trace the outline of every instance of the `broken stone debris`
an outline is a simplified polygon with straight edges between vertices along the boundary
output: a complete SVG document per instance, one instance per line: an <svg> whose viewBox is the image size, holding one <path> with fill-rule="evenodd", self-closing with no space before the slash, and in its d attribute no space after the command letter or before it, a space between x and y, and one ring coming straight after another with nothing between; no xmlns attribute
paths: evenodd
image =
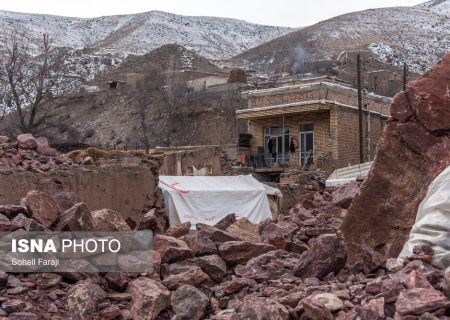
<svg viewBox="0 0 450 320"><path fill-rule="evenodd" d="M22 134L17 137L17 139L11 139L5 136L0 136L0 166L4 168L18 169L20 170L41 173L53 170L65 170L76 164L70 159L64 155L59 153L54 149L49 146L47 139L43 138L36 138L29 134Z"/></svg>
<svg viewBox="0 0 450 320"><path fill-rule="evenodd" d="M348 201L334 201L342 191L338 188L337 193L313 192L308 194L286 215L250 226L248 221L228 223L221 227L201 225L199 230L187 233L189 225L184 224L167 228L162 220L158 222L153 212L144 216L139 228L146 224L159 232L154 239L154 272L145 274L127 273L81 273L45 274L35 273L11 275L0 273L0 311L14 319L30 318L73 319L310 319L443 319L449 315L450 302L445 294L448 281L443 272L422 260L407 261L403 264L389 260L368 246L363 246L361 259L347 266L347 253L342 241L340 227L347 213ZM116 212L108 210L91 213L82 201L56 216L56 220L49 225L49 229L90 230L101 224L103 228L131 230ZM1 206L6 228L28 228L31 221L45 228L29 210L51 196L38 194L44 198L31 197L28 206ZM104 221L116 221L113 225Z"/></svg>

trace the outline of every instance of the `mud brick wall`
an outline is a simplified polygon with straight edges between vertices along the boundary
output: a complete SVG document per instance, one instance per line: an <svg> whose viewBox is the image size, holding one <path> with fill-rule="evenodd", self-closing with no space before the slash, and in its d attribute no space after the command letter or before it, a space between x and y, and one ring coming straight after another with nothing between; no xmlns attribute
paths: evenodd
<svg viewBox="0 0 450 320"><path fill-rule="evenodd" d="M72 191L79 195L91 210L106 208L112 209L122 214L124 218L131 217L135 222L145 212L152 208L163 208L163 196L158 187L158 165L152 162L137 165L115 164L101 166L77 167L67 170L54 171L42 174L2 168L0 170L0 204L16 204L32 189L41 190L53 195L62 191Z"/></svg>

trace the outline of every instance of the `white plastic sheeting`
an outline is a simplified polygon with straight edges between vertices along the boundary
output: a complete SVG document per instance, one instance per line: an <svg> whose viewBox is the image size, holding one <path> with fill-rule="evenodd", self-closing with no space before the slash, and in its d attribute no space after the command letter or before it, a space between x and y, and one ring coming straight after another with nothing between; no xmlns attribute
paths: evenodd
<svg viewBox="0 0 450 320"><path fill-rule="evenodd" d="M409 239L405 245L399 257L402 258L412 255L412 250L416 245L427 244L433 248L433 257L432 264L441 269L446 270L450 270L450 165L440 174L434 180L429 187L425 198L421 203L418 209L415 223L411 231Z"/></svg>
<svg viewBox="0 0 450 320"><path fill-rule="evenodd" d="M193 229L197 223L202 223L210 225L214 225L227 215L232 213L236 214L237 218L245 217L253 223L258 223L267 218L272 218L272 216L267 196L269 194L281 197L283 196L279 190L263 184L258 181L250 175L244 176L159 176L159 186L163 193L165 203L169 216L170 225L174 225L178 223L191 222Z"/></svg>

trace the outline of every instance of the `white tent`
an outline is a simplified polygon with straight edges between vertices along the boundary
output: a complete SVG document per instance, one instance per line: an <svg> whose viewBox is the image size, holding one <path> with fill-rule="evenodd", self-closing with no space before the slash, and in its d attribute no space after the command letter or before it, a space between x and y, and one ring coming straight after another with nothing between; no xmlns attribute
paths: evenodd
<svg viewBox="0 0 450 320"><path fill-rule="evenodd" d="M268 195L273 195L281 199L282 195L279 190L263 184L258 181L250 175L244 176L159 176L159 186L163 193L166 207L169 217L170 225L187 222L191 222L193 229L197 223L202 223L210 225L214 225L228 214L235 213L237 218L245 217L253 223L258 223L267 218L272 218L271 210L269 206Z"/></svg>

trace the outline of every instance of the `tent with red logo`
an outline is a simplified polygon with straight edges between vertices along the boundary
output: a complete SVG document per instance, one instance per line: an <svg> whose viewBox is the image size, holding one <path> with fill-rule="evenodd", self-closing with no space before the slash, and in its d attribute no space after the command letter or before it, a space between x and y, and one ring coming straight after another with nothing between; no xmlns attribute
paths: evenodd
<svg viewBox="0 0 450 320"><path fill-rule="evenodd" d="M271 208L269 204L268 196L276 197L279 201L282 197L281 192L277 189L263 184L250 175L243 175L239 176L159 176L159 187L163 192L165 204L169 217L170 225L174 225L190 221L193 229L197 223L202 223L210 225L214 225L227 215L233 213L239 218L244 217L253 223L258 223L267 218L272 218Z"/></svg>

